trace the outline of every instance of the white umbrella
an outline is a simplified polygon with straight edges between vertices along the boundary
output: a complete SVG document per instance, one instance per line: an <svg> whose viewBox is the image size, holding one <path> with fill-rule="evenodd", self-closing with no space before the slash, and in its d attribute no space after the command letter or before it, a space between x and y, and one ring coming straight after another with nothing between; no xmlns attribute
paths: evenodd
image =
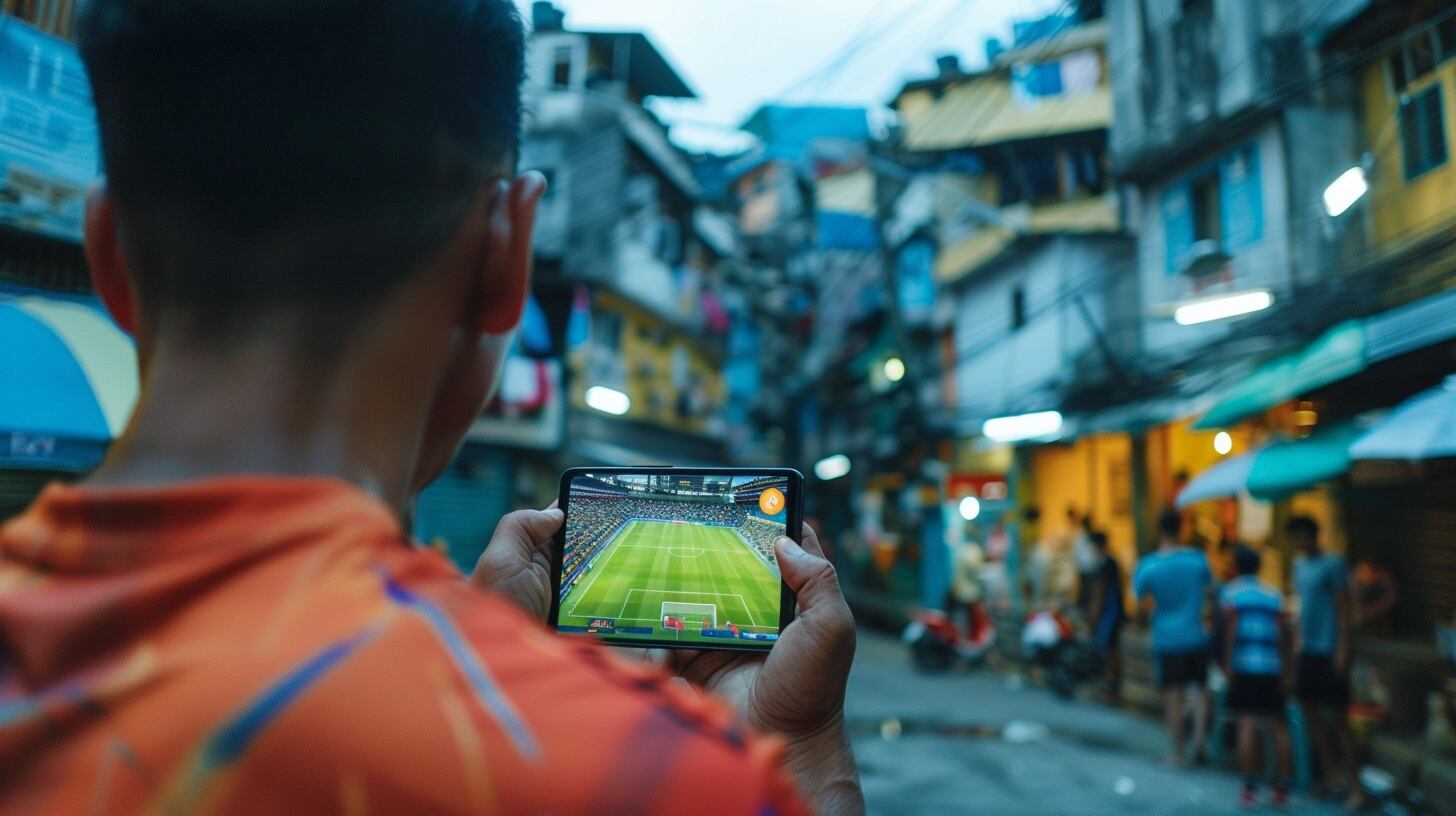
<svg viewBox="0 0 1456 816"><path fill-rule="evenodd" d="M1192 481L1180 492L1175 501L1176 505L1180 509L1200 501L1236 495L1245 490L1258 453L1257 451L1226 459L1213 466Z"/></svg>
<svg viewBox="0 0 1456 816"><path fill-rule="evenodd" d="M1441 386L1422 393L1402 404L1350 447L1351 459L1370 460L1421 460L1456 456L1456 376L1452 376Z"/></svg>

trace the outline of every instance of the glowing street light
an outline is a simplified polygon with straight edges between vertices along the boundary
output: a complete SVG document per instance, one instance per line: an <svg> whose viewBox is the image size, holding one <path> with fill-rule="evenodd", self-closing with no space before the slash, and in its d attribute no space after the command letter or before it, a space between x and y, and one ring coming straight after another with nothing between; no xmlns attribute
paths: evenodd
<svg viewBox="0 0 1456 816"><path fill-rule="evenodd" d="M585 392L585 401L587 406L601 412L618 416L626 414L630 410L631 400L627 394L619 390L604 386L592 386Z"/></svg>
<svg viewBox="0 0 1456 816"><path fill-rule="evenodd" d="M894 383L900 382L905 377L906 369L903 360L897 357L891 357L884 362L883 369L884 375L889 382Z"/></svg>
<svg viewBox="0 0 1456 816"><path fill-rule="evenodd" d="M1369 189L1368 181L1364 167L1355 165L1342 173L1324 190L1323 199L1326 212L1331 217L1337 217L1346 211L1363 197Z"/></svg>
<svg viewBox="0 0 1456 816"><path fill-rule="evenodd" d="M1213 442L1213 446L1217 454L1221 456L1228 455L1231 451L1233 446L1233 442L1230 434L1225 431L1220 431L1215 436Z"/></svg>
<svg viewBox="0 0 1456 816"><path fill-rule="evenodd" d="M851 463L849 458L842 454L835 454L819 460L814 467L815 476L821 480L826 481L837 479L847 475L851 469Z"/></svg>
<svg viewBox="0 0 1456 816"><path fill-rule="evenodd" d="M1057 410L996 418L985 421L981 429L984 436L998 442L1014 442L1054 435L1062 428L1063 416Z"/></svg>
<svg viewBox="0 0 1456 816"><path fill-rule="evenodd" d="M1274 302L1273 294L1263 289L1235 294L1213 297L1183 304L1175 310L1174 319L1178 324L1186 326L1241 316L1268 309Z"/></svg>
<svg viewBox="0 0 1456 816"><path fill-rule="evenodd" d="M958 508L960 516L967 521L973 521L980 515L981 509L981 503L975 496L966 496L960 502Z"/></svg>

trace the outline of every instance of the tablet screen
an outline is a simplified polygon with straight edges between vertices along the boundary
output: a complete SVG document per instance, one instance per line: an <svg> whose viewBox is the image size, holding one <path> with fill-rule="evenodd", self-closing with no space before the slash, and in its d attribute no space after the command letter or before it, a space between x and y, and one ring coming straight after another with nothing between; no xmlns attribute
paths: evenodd
<svg viewBox="0 0 1456 816"><path fill-rule="evenodd" d="M614 641L768 649L778 637L781 615L781 579L774 553L774 541L784 534L791 499L789 478L782 474L640 473L578 473L568 486L557 626L561 632L593 635Z"/></svg>

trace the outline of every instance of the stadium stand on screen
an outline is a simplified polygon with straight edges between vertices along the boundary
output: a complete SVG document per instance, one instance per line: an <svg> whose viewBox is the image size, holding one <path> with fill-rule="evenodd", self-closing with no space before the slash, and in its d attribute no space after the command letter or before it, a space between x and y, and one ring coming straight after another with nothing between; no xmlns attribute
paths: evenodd
<svg viewBox="0 0 1456 816"><path fill-rule="evenodd" d="M575 477L570 484L561 578L558 629L564 631L619 638L768 648L779 634L781 581L773 551L773 541L785 533L787 478L783 476L652 474L595 474Z"/></svg>

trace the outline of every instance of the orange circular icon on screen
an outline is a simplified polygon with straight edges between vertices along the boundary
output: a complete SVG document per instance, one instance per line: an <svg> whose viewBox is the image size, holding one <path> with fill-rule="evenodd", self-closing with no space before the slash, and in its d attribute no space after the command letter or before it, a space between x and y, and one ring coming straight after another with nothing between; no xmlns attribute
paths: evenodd
<svg viewBox="0 0 1456 816"><path fill-rule="evenodd" d="M765 514L770 516L777 515L785 507L785 498L782 492L776 488L771 487L766 489L760 494L759 503L759 507Z"/></svg>

